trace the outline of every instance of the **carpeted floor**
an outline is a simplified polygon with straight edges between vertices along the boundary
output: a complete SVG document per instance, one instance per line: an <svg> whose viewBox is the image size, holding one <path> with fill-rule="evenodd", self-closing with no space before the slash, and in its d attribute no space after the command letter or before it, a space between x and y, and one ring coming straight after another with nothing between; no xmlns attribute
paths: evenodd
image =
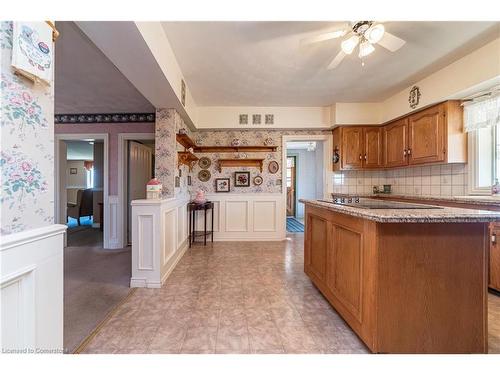
<svg viewBox="0 0 500 375"><path fill-rule="evenodd" d="M103 250L102 245L102 232L98 229L87 226L79 226L68 229L68 245L65 249L64 256L64 346L67 352L73 352L79 345L98 325L114 307L120 303L130 292L129 284L131 273L131 253L130 248L115 250Z"/></svg>
<svg viewBox="0 0 500 375"><path fill-rule="evenodd" d="M286 224L286 230L289 232L304 232L304 225L298 220L294 217L287 217Z"/></svg>

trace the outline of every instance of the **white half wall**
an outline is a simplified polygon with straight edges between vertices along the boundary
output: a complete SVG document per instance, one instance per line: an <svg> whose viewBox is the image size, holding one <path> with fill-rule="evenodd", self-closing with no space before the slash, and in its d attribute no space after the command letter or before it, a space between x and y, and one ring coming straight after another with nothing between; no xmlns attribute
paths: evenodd
<svg viewBox="0 0 500 375"><path fill-rule="evenodd" d="M206 195L207 200L214 202L214 241L279 241L284 240L286 236L285 227L285 207L283 206L281 193L273 194L241 194L219 193ZM203 212L198 210L196 221L196 230L203 230L204 223ZM211 213L207 212L207 230L211 230ZM197 239L201 242L201 237Z"/></svg>
<svg viewBox="0 0 500 375"><path fill-rule="evenodd" d="M179 199L174 198L163 200L132 200L132 275L130 283L130 287L160 288L184 253L187 249L187 199Z"/></svg>
<svg viewBox="0 0 500 375"><path fill-rule="evenodd" d="M1 276L0 282L1 292L1 347L3 352L38 353L46 352L55 354L63 352L63 253L64 233L67 226L56 224L1 237L0 254Z"/></svg>

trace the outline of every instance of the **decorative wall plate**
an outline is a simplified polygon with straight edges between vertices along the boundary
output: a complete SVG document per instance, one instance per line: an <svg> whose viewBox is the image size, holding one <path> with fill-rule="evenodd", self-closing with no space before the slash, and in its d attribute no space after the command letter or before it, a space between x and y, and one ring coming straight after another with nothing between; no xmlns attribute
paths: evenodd
<svg viewBox="0 0 500 375"><path fill-rule="evenodd" d="M279 168L279 163L278 165L277 161L271 161L270 163L269 161L268 169L271 174L274 174L278 172Z"/></svg>
<svg viewBox="0 0 500 375"><path fill-rule="evenodd" d="M202 182L206 182L211 179L211 174L209 170L207 170L203 169L205 170L200 170L198 174L198 179Z"/></svg>
<svg viewBox="0 0 500 375"><path fill-rule="evenodd" d="M238 139L236 138L232 140L231 144L233 147L237 147L241 145L241 141Z"/></svg>
<svg viewBox="0 0 500 375"><path fill-rule="evenodd" d="M253 180L254 185L258 186L262 184L263 182L263 178L259 175L260 176L255 176Z"/></svg>
<svg viewBox="0 0 500 375"><path fill-rule="evenodd" d="M199 165L201 169L207 169L209 168L211 164L211 160L207 157L201 157L198 162L198 166Z"/></svg>

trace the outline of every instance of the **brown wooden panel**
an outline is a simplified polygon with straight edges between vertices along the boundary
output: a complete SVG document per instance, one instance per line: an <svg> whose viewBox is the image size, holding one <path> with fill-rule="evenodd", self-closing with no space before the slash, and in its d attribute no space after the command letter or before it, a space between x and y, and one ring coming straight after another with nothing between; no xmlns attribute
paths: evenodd
<svg viewBox="0 0 500 375"><path fill-rule="evenodd" d="M363 168L378 168L383 166L383 155L382 150L383 146L382 137L382 129L379 127L365 127L363 136L364 140L364 145Z"/></svg>
<svg viewBox="0 0 500 375"><path fill-rule="evenodd" d="M307 271L322 281L326 279L326 261L328 241L327 237L328 225L327 220L319 216L309 213L307 215L307 229L308 250L305 261Z"/></svg>
<svg viewBox="0 0 500 375"><path fill-rule="evenodd" d="M407 151L408 147L408 118L404 118L387 125L383 128L384 140L383 144L384 146L384 163L386 167L394 167L407 165L408 163Z"/></svg>
<svg viewBox="0 0 500 375"><path fill-rule="evenodd" d="M457 224L414 224L409 225L405 224L379 224L378 265L378 348L379 352L398 353L487 353L487 297L486 248L485 235L487 224L479 223Z"/></svg>
<svg viewBox="0 0 500 375"><path fill-rule="evenodd" d="M500 291L500 223L493 223L490 226L489 247L489 287Z"/></svg>
<svg viewBox="0 0 500 375"><path fill-rule="evenodd" d="M445 143L446 130L444 106L441 104L417 113L409 117L408 123L409 133L409 164L419 164L445 161L446 151L446 141Z"/></svg>
<svg viewBox="0 0 500 375"><path fill-rule="evenodd" d="M362 233L357 232L340 226L334 226L332 248L330 265L327 277L327 284L335 295L356 318L361 323L362 268L362 252L363 248Z"/></svg>

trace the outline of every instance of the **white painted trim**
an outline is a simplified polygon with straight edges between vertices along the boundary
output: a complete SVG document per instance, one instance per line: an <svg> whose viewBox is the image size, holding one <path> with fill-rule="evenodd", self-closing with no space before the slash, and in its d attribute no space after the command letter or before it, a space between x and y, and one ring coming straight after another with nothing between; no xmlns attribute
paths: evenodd
<svg viewBox="0 0 500 375"><path fill-rule="evenodd" d="M9 249L15 247L34 242L47 238L51 237L56 236L65 232L67 228L67 226L60 224L54 224L49 226L28 230L8 235L0 236L0 251L4 251Z"/></svg>
<svg viewBox="0 0 500 375"><path fill-rule="evenodd" d="M468 132L468 174L467 189L469 195L491 195L491 187L481 188L476 188L476 182L478 178L479 165L479 161L477 157L477 145L478 139L477 135L475 131Z"/></svg>
<svg viewBox="0 0 500 375"><path fill-rule="evenodd" d="M155 133L118 133L118 187L117 194L119 205L118 212L120 220L121 233L119 241L120 247L125 247L127 243L127 215L126 213L127 203L126 199L127 195L127 174L128 172L126 167L127 149L125 146L126 141L131 140L155 140Z"/></svg>
<svg viewBox="0 0 500 375"><path fill-rule="evenodd" d="M286 234L286 166L287 146L287 142L294 141L323 141L323 198L328 197L333 192L332 179L332 162L333 152L332 154L333 145L332 134L314 135L284 135L282 138L282 166L281 170L282 188L281 196L282 200L281 205L282 209L280 216L284 218L282 224Z"/></svg>
<svg viewBox="0 0 500 375"><path fill-rule="evenodd" d="M104 223L103 242L103 248L107 249L111 248L109 244L109 231L110 227L109 206L109 134L105 133L80 133L76 134L55 134L55 171L54 175L55 181L55 197L56 207L55 216L56 222L60 223L62 219L60 216L60 205L59 198L60 194L59 187L60 170L59 165L59 142L67 140L94 139L103 140L104 146L103 144L104 158L103 162L104 166L103 177L104 182L103 199L103 205L104 209L103 218Z"/></svg>

